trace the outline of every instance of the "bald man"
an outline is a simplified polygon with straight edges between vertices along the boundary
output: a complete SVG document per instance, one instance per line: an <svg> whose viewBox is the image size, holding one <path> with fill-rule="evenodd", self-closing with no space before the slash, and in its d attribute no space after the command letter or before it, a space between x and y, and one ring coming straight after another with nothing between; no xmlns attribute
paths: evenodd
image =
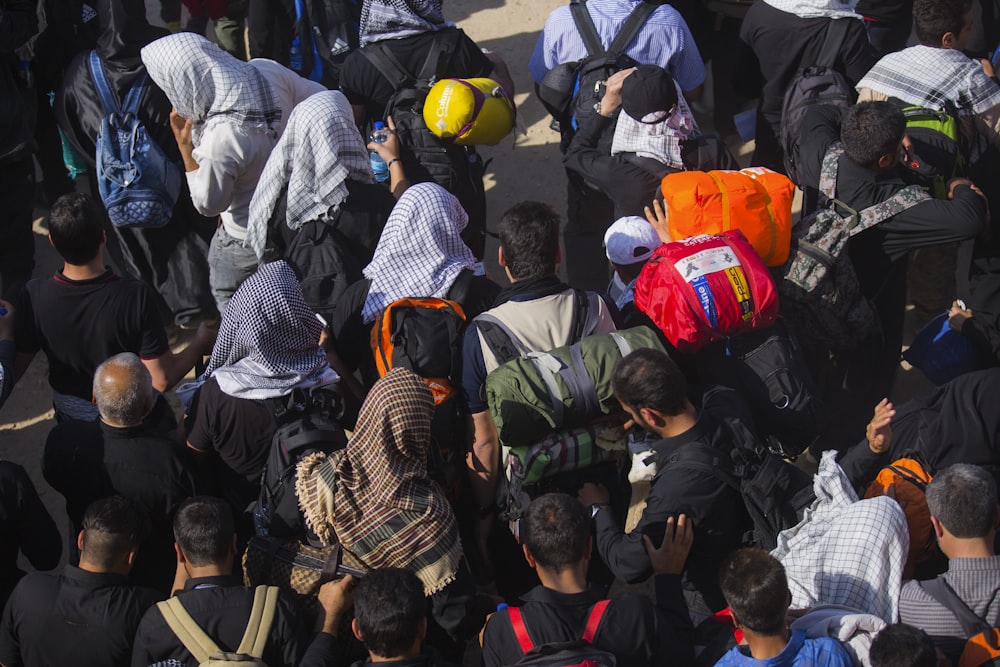
<svg viewBox="0 0 1000 667"><path fill-rule="evenodd" d="M141 545L130 579L134 582L168 593L175 569L172 526L173 515L182 501L195 494L195 484L182 449L176 446L171 426L177 427L166 401L154 391L150 374L140 358L132 353L121 353L106 360L95 371L92 396L100 414L98 422L89 425L71 421L58 425L49 435L43 460L43 473L47 481L65 497L68 514L76 535L85 507L95 500L118 494L130 499L143 511L151 527L150 536Z"/></svg>

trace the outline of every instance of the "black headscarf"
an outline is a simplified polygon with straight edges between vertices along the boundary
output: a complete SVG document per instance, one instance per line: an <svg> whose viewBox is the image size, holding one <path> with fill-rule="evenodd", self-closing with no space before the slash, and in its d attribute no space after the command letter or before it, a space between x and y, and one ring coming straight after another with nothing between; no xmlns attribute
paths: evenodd
<svg viewBox="0 0 1000 667"><path fill-rule="evenodd" d="M104 62L110 77L122 73L134 73L143 67L140 55L140 49L147 44L168 34L167 29L150 25L146 18L145 5L143 0L97 0L96 4L97 8L100 34L96 46L97 52Z"/></svg>

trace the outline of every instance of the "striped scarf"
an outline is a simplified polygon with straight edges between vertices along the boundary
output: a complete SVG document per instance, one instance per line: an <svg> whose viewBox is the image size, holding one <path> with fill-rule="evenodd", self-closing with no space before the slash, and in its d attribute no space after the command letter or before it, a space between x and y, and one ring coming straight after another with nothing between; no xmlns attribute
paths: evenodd
<svg viewBox="0 0 1000 667"><path fill-rule="evenodd" d="M428 478L426 463L433 401L428 385L410 371L397 367L375 384L362 407L354 434L346 448L330 455L317 454L304 458L297 470L296 492L307 524L325 543L330 543L335 534L344 548L371 569L397 567L413 571L423 583L426 596L444 589L455 577L462 554L456 519L440 488Z"/></svg>

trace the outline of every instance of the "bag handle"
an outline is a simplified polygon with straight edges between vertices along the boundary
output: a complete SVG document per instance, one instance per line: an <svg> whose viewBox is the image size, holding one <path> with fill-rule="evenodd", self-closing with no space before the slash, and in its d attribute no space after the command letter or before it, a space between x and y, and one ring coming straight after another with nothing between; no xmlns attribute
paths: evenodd
<svg viewBox="0 0 1000 667"><path fill-rule="evenodd" d="M602 55L606 53L592 18L586 7L586 0L573 0L570 4L570 12L576 26L578 32L590 57Z"/></svg>
<svg viewBox="0 0 1000 667"><path fill-rule="evenodd" d="M511 622L515 636L523 653L526 654L534 648L534 644L531 639L523 620L520 608L516 607L508 607L508 616Z"/></svg>
<svg viewBox="0 0 1000 667"><path fill-rule="evenodd" d="M121 112L118 102L111 90L102 64L96 50L91 50L89 57L89 67L99 96L106 115Z"/></svg>
<svg viewBox="0 0 1000 667"><path fill-rule="evenodd" d="M610 600L601 600L592 607L581 639L588 644L592 644L600 625L603 620L606 611L610 603Z"/></svg>
<svg viewBox="0 0 1000 667"><path fill-rule="evenodd" d="M967 638L983 632L988 633L992 632L992 626L970 609L967 605L941 576L931 580L917 582L920 587L936 601L950 611L962 626Z"/></svg>
<svg viewBox="0 0 1000 667"><path fill-rule="evenodd" d="M275 615L279 592L279 587L261 585L256 588L250 617L243 637L237 649L237 653L258 659L262 658L264 648L267 642Z"/></svg>
<svg viewBox="0 0 1000 667"><path fill-rule="evenodd" d="M638 6L634 8L609 46L608 53L616 57L622 55L632 43L647 20L659 5L648 0L643 0Z"/></svg>
<svg viewBox="0 0 1000 667"><path fill-rule="evenodd" d="M167 600L159 602L157 606L168 626L199 664L205 663L213 655L221 651L217 645L192 618L177 597L172 597Z"/></svg>

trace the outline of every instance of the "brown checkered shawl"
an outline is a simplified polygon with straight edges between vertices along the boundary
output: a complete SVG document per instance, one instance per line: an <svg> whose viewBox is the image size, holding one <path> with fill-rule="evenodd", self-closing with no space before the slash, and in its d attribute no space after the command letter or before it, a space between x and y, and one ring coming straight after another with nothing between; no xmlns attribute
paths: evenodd
<svg viewBox="0 0 1000 667"><path fill-rule="evenodd" d="M398 567L412 571L422 580L427 596L439 591L454 579L462 554L456 519L441 489L428 478L426 463L433 403L430 391L424 381L408 370L396 368L376 383L363 405L354 434L346 448L331 455L318 454L307 457L298 465L296 491L308 526L325 542L330 542L335 534L344 548L370 568Z"/></svg>

